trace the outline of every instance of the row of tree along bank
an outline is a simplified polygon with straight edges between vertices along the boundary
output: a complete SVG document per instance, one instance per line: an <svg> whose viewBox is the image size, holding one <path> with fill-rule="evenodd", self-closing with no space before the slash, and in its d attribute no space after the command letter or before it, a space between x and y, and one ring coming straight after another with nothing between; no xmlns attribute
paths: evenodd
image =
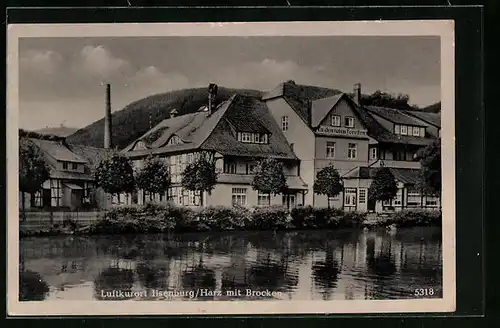
<svg viewBox="0 0 500 328"><path fill-rule="evenodd" d="M377 227L392 227L441 226L441 212L425 210L405 210L384 218L367 220L367 213L345 212L339 209L329 208L299 207L289 210L284 207L274 206L248 209L240 207L211 207L195 209L167 205L147 204L138 206L117 207L107 212L104 218L89 226L79 227L75 222L67 222L64 226L40 232L23 232L23 236L50 234L76 233L85 234L128 234L185 232L282 230L333 229Z"/></svg>

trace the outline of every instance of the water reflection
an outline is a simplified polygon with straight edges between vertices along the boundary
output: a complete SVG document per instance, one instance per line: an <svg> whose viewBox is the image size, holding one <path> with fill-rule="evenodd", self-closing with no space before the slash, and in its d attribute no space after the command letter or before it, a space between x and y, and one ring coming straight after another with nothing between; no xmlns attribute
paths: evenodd
<svg viewBox="0 0 500 328"><path fill-rule="evenodd" d="M20 299L51 299L144 300L167 299L178 300L232 300L244 297L254 299L290 299L303 300L412 298L415 288L435 288L434 297L441 297L442 272L441 257L441 230L433 228L398 230L394 235L386 232L361 232L357 230L273 233L264 232L240 233L164 235L25 238L20 242ZM247 290L276 292L271 296L247 295ZM167 296L161 292L172 293Z"/></svg>
<svg viewBox="0 0 500 328"><path fill-rule="evenodd" d="M46 295L49 291L49 287L38 272L30 271L25 271L22 269L24 271L20 271L19 280L19 301L40 301L45 299Z"/></svg>

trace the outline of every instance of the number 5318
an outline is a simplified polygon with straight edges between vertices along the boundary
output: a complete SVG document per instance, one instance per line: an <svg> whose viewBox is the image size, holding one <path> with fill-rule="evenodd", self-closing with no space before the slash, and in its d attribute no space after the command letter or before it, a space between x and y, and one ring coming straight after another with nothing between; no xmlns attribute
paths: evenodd
<svg viewBox="0 0 500 328"><path fill-rule="evenodd" d="M414 294L414 296L420 297L431 296L435 295L435 290L432 288L421 288L419 289L415 289Z"/></svg>

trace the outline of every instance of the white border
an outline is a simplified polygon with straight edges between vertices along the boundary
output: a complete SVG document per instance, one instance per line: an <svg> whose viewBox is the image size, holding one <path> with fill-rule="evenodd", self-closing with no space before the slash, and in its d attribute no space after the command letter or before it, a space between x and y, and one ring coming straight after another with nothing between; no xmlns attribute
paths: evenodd
<svg viewBox="0 0 500 328"><path fill-rule="evenodd" d="M369 313L454 312L456 307L455 221L455 143L454 98L454 22L450 20L427 20L423 21L360 21L338 22L250 22L228 23L163 23L101 24L52 24L48 25L22 24L8 26L7 60L8 72L7 95L7 127L8 244L8 287L7 314L12 315L146 315L249 314ZM325 36L329 35L348 36L440 36L441 46L442 149L443 211L443 299L340 301L238 301L234 302L214 301L173 302L157 301L143 302L65 301L18 302L19 261L18 218L18 112L19 108L18 89L18 39L22 37L111 37L194 36Z"/></svg>

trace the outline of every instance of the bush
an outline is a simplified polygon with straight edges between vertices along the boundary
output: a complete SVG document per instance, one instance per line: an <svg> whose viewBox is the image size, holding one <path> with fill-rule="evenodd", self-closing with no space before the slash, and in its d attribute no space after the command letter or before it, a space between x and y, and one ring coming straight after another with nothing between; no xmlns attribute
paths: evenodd
<svg viewBox="0 0 500 328"><path fill-rule="evenodd" d="M364 214L355 212L344 212L343 210L334 208L315 208L311 206L293 208L291 212L293 226L297 229L332 229L340 227L359 227L364 220L365 216Z"/></svg>
<svg viewBox="0 0 500 328"><path fill-rule="evenodd" d="M247 223L247 228L257 230L280 230L294 227L292 226L292 218L288 212L287 208L280 206L270 206L268 207L256 207L251 214L250 219Z"/></svg>
<svg viewBox="0 0 500 328"><path fill-rule="evenodd" d="M226 207L218 206L216 207L208 207L194 213L194 217L196 218L200 228L200 230L220 231L237 230L243 230L249 218L249 212L247 209L238 207Z"/></svg>
<svg viewBox="0 0 500 328"><path fill-rule="evenodd" d="M388 220L388 224L394 224L398 227L430 226L441 226L442 222L442 215L441 211L437 210L411 209L407 209L394 213L391 219Z"/></svg>
<svg viewBox="0 0 500 328"><path fill-rule="evenodd" d="M169 204L146 204L139 206L131 206L117 207L108 211L103 219L92 225L89 229L91 233L102 233L106 234L123 233L147 233L178 232L221 231L246 230L273 230L296 229L327 229L360 227L365 219L365 214L354 212L345 212L339 209L331 208L315 208L311 206L300 207L290 210L282 206L256 207L249 209L241 207L228 207L220 206L201 208L191 208L174 206Z"/></svg>

